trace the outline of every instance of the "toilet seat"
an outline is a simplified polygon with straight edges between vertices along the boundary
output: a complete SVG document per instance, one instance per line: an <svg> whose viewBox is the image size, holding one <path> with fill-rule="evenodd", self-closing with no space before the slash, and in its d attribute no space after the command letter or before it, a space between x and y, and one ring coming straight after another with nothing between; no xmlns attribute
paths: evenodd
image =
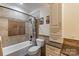
<svg viewBox="0 0 79 59"><path fill-rule="evenodd" d="M34 46L30 48L29 47L28 53L29 55L33 55L38 53L38 51L40 48L40 46Z"/></svg>
<svg viewBox="0 0 79 59"><path fill-rule="evenodd" d="M28 49L30 50L27 51L34 52L32 51L36 51L41 47L38 46L34 46Z"/></svg>

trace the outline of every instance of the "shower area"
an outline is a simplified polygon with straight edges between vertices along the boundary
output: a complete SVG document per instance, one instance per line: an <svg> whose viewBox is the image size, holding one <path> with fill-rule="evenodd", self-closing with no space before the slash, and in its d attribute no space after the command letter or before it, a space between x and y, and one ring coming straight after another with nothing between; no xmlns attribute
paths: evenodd
<svg viewBox="0 0 79 59"><path fill-rule="evenodd" d="M33 17L33 16L23 12L10 8L2 6L0 6L0 12L1 10L0 15L0 38L1 36L0 41L0 55L7 56L7 55L10 56L15 56L13 55L19 56L23 56L27 54L27 52L28 48L32 46L32 45L36 45L36 39L38 35L37 22L37 21L36 17ZM33 43L30 43L31 40Z"/></svg>

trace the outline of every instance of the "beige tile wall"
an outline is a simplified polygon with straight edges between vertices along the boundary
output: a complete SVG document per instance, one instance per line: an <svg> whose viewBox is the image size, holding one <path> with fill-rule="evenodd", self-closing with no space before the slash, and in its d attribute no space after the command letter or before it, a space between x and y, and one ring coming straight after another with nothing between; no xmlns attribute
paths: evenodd
<svg viewBox="0 0 79 59"><path fill-rule="evenodd" d="M28 34L23 35L11 36L8 37L8 20L14 20L25 21L27 17L27 16L21 13L11 10L0 7L0 12L1 10L0 15L0 35L2 38L2 46L5 47L15 44L28 40ZM26 30L27 32L26 33L30 32ZM27 29L27 26L26 27Z"/></svg>
<svg viewBox="0 0 79 59"><path fill-rule="evenodd" d="M0 35L2 38L2 45L3 47L7 44L5 44L7 40L8 42L8 34L7 36L8 32L7 29L8 31L8 19L2 18L0 18Z"/></svg>
<svg viewBox="0 0 79 59"><path fill-rule="evenodd" d="M0 17L5 17L12 18L19 19L23 21L25 21L26 20L28 16L18 12L8 9L1 7L0 8L1 13L0 11Z"/></svg>
<svg viewBox="0 0 79 59"><path fill-rule="evenodd" d="M0 35L2 38L2 46L5 47L15 44L28 40L28 34L22 35L12 36L8 36L8 19L6 18L0 18Z"/></svg>
<svg viewBox="0 0 79 59"><path fill-rule="evenodd" d="M61 33L62 29L62 4L60 3L52 3L54 4L49 4L50 8L50 39L48 40L53 41L60 43L62 43L63 39L61 38L62 36L62 31Z"/></svg>

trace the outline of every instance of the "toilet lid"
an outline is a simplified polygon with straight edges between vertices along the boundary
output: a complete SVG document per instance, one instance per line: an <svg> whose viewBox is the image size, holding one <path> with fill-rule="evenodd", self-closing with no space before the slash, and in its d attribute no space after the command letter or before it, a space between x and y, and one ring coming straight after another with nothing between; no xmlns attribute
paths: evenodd
<svg viewBox="0 0 79 59"><path fill-rule="evenodd" d="M27 51L31 52L36 51L41 47L39 46L34 46L32 47Z"/></svg>

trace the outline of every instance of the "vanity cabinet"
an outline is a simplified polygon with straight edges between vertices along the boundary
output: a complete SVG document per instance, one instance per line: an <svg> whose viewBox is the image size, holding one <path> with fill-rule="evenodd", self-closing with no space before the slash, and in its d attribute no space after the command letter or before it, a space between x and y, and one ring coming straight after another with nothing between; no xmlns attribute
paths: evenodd
<svg viewBox="0 0 79 59"><path fill-rule="evenodd" d="M60 51L61 49L48 45L46 45L46 56L60 56Z"/></svg>

